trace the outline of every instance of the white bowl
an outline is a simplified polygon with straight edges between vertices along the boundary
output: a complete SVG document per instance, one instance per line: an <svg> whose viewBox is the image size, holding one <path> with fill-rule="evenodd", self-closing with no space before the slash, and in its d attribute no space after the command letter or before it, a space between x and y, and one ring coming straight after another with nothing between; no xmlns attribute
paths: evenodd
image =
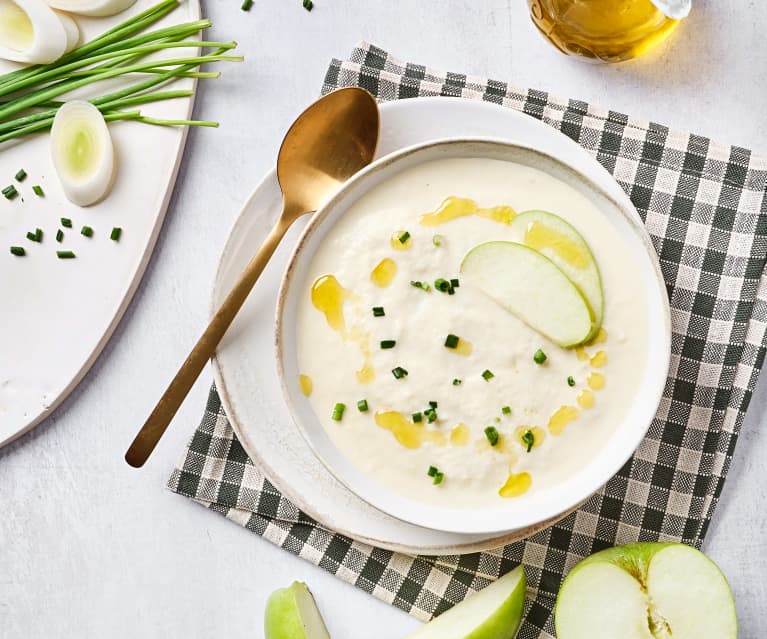
<svg viewBox="0 0 767 639"><path fill-rule="evenodd" d="M571 165L534 149L499 140L486 139L444 139L407 148L378 160L349 180L310 221L297 244L283 279L277 308L276 339L278 369L285 398L294 420L311 448L332 474L352 491L375 507L397 518L428 528L461 533L494 533L529 528L567 513L602 487L627 461L640 443L650 425L662 396L669 364L671 335L669 306L665 286L654 249L636 211L617 203ZM568 184L592 201L604 214L604 218L624 239L638 265L642 289L635 292L647 300L649 336L643 376L623 419L610 439L589 462L565 482L539 492L521 508L452 508L428 504L408 498L376 482L362 472L334 444L317 417L309 401L300 390L296 331L299 296L314 254L331 228L357 200L371 189L395 175L422 163L440 159L473 157L505 160L539 169Z"/></svg>

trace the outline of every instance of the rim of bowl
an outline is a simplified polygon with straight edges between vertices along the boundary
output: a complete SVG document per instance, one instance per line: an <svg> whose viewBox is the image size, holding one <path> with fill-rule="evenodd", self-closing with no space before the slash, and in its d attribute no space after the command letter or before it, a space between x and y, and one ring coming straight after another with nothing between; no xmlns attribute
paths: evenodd
<svg viewBox="0 0 767 639"><path fill-rule="evenodd" d="M506 139L483 136L446 137L408 146L379 158L344 182L336 193L313 214L297 241L281 279L275 316L275 353L280 384L291 417L312 452L341 484L375 508L402 521L428 528L466 534L493 534L537 527L548 520L555 521L573 511L602 488L625 464L635 452L651 426L653 417L661 401L670 364L671 346L671 314L665 283L654 246L635 208L618 202L601 187L571 164L550 153ZM511 525L504 524L504 511L497 506L477 509L458 508L452 509L410 499L377 482L356 466L352 460L347 460L364 479L391 496L391 503L383 504L355 486L319 451L296 409L294 397L287 383L284 363L285 307L297 266L311 237L323 224L329 213L346 199L351 190L377 173L397 164L404 159L440 147L460 147L471 144L522 151L556 164L603 198L620 214L642 246L650 264L660 303L662 316L662 336L654 335L663 338L663 359L657 370L647 370L642 383L652 374L659 375L653 386L652 401L645 404L653 407L644 425L636 428L632 438L620 447L621 453L599 473L592 471L588 491L569 493L556 508L549 508L540 515ZM485 512L498 514L498 524L476 526L474 519L465 514ZM416 515L405 513L401 507L391 507L396 502L408 503L421 511ZM318 427L330 438L314 410L310 408ZM438 514L451 512L453 522L447 522ZM457 155L453 157L489 157L481 155ZM330 441L339 456L346 456ZM363 197L366 190L353 201ZM382 180L393 177L396 172Z"/></svg>

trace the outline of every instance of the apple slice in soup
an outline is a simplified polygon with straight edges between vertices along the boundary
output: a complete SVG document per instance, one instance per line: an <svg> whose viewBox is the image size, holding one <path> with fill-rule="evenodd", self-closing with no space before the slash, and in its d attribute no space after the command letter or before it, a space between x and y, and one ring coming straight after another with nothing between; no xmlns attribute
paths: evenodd
<svg viewBox="0 0 767 639"><path fill-rule="evenodd" d="M724 576L715 564L696 548L674 543L637 543L605 550L592 555L575 566L565 580L558 595L555 613L556 634L558 639L707 639L737 639L737 620L732 592Z"/></svg>
<svg viewBox="0 0 767 639"><path fill-rule="evenodd" d="M519 243L500 241L493 241L478 245L470 250L463 259L460 270L467 280L532 328L562 347L574 347L586 341L594 333L591 311L587 302L580 290L555 263L539 252Z"/></svg>
<svg viewBox="0 0 767 639"><path fill-rule="evenodd" d="M405 639L512 639L515 635L522 618L526 589L526 581L523 567L519 566L513 570L428 623Z"/></svg>
<svg viewBox="0 0 767 639"><path fill-rule="evenodd" d="M536 250L554 262L573 282L581 290L589 305L593 315L592 338L598 331L602 324L604 312L604 300L600 272L589 246L579 232L569 223L559 216L549 212L540 210L531 210L519 214L513 221L511 227L516 241Z"/></svg>

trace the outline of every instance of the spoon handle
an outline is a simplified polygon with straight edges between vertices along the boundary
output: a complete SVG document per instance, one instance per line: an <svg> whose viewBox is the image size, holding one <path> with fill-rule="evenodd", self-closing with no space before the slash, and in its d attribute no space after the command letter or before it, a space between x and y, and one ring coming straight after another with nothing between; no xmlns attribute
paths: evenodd
<svg viewBox="0 0 767 639"><path fill-rule="evenodd" d="M126 462L131 466L138 468L145 463L201 372L210 358L240 309L290 225L285 223L283 214L273 228L213 317L133 441L125 455Z"/></svg>

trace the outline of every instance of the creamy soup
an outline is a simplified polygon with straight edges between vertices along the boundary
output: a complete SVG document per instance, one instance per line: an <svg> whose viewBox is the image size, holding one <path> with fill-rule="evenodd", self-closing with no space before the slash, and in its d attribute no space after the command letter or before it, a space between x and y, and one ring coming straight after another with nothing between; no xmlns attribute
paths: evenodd
<svg viewBox="0 0 767 639"><path fill-rule="evenodd" d="M504 161L485 159L449 159L429 162L394 176L359 199L328 233L313 258L300 295L297 330L300 384L319 420L340 450L370 478L414 500L461 508L515 503L566 479L588 462L614 433L640 382L648 335L638 270L624 241L589 200L567 184L539 170ZM603 328L588 345L566 350L552 343L461 277L459 268L466 251L485 241L513 239L509 223L519 211L544 208L569 221L588 242L601 271L604 294ZM434 288L440 278L452 283L453 295ZM460 337L456 348L445 347L448 334ZM547 357L542 365L533 358L540 349Z"/></svg>

